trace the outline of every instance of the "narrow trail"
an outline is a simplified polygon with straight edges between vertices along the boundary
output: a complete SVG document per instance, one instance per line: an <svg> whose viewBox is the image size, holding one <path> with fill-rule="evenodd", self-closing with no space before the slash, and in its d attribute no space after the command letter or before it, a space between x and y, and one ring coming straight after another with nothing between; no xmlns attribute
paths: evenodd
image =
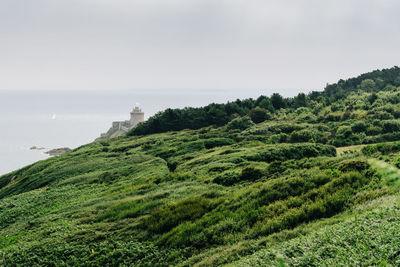
<svg viewBox="0 0 400 267"><path fill-rule="evenodd" d="M388 185L397 189L400 189L400 169L395 166L384 161L373 158L369 158L368 161L371 165L371 167L377 170L382 176L385 180L387 184Z"/></svg>
<svg viewBox="0 0 400 267"><path fill-rule="evenodd" d="M400 141L391 141L389 142L383 142L368 144L353 145L349 146L339 147L336 148L338 155L338 156L343 155L344 152L347 151L353 151L353 152L357 151L361 151L362 148L369 145L385 144L396 143Z"/></svg>
<svg viewBox="0 0 400 267"><path fill-rule="evenodd" d="M368 162L370 163L372 168L373 168L380 174L381 174L385 181L388 186L395 188L399 190L400 190L400 169L393 165L385 161L374 158L367 158ZM344 155L345 153L352 152L352 153L356 152L360 152L361 154L361 149L369 144L363 144L361 145L356 145L344 147L341 147L337 148L337 152L338 156ZM386 142L389 143L393 143L391 142ZM373 145L375 144L370 144Z"/></svg>

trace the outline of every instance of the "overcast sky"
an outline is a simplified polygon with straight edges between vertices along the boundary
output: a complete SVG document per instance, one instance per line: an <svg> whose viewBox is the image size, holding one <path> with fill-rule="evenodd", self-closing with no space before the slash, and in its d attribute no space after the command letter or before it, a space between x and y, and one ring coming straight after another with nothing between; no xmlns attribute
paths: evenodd
<svg viewBox="0 0 400 267"><path fill-rule="evenodd" d="M272 88L276 91L322 90L326 83L376 69L400 65L400 1L396 0L202 0L0 0L0 90L132 90L139 88L164 88L213 89L225 88Z"/></svg>

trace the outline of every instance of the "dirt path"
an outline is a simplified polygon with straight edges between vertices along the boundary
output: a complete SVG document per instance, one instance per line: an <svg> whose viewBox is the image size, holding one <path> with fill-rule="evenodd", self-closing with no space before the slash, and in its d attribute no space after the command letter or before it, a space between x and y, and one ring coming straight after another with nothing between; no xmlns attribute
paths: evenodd
<svg viewBox="0 0 400 267"><path fill-rule="evenodd" d="M400 141L392 141L390 142L384 142L368 144L352 145L353 146L338 147L336 148L338 156L342 155L344 152L345 151L359 151L364 147L370 145L384 144L391 143L396 143Z"/></svg>
<svg viewBox="0 0 400 267"><path fill-rule="evenodd" d="M377 170L379 174L381 174L384 179L388 185L398 189L400 189L400 169L395 166L388 163L384 161L372 158L371 158L367 160L371 165L371 167Z"/></svg>

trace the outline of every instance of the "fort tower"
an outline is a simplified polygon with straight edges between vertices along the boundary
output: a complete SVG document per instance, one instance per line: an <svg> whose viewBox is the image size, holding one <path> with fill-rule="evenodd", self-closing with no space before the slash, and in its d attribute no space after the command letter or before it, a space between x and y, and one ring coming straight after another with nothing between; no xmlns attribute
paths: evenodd
<svg viewBox="0 0 400 267"><path fill-rule="evenodd" d="M136 126L139 122L143 122L144 120L144 114L141 109L137 106L135 106L131 113L130 123L130 127L132 128Z"/></svg>

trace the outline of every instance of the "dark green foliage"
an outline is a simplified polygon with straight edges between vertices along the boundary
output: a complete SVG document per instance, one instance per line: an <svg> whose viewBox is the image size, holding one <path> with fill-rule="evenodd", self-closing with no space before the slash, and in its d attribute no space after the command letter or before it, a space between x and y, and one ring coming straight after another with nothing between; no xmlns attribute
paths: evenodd
<svg viewBox="0 0 400 267"><path fill-rule="evenodd" d="M360 138L360 136L354 134L351 126L342 126L338 128L335 139L333 143L336 146L347 146L355 144L359 144L363 142L362 141Z"/></svg>
<svg viewBox="0 0 400 267"><path fill-rule="evenodd" d="M294 106L297 108L302 107L306 107L308 105L307 101L308 103L307 96L303 93L299 93L296 97L295 96L293 100L294 102Z"/></svg>
<svg viewBox="0 0 400 267"><path fill-rule="evenodd" d="M366 160L362 160L354 159L356 160L351 160L342 162L339 166L339 170L340 170L343 172L354 171L358 171L360 172L368 169L370 166Z"/></svg>
<svg viewBox="0 0 400 267"><path fill-rule="evenodd" d="M317 142L320 136L322 136L322 135L319 131L312 129L304 129L302 130L294 131L291 133L289 138L290 142L294 143L305 142Z"/></svg>
<svg viewBox="0 0 400 267"><path fill-rule="evenodd" d="M366 79L362 81L360 85L360 88L365 91L370 92L372 92L375 88L376 90L376 84L374 80L370 79Z"/></svg>
<svg viewBox="0 0 400 267"><path fill-rule="evenodd" d="M357 91L360 86L362 82L367 79L374 81L378 79L382 79L384 81L384 85L389 84L395 85L397 77L400 75L400 67L394 67L390 69L377 70L369 73L363 74L357 77L346 80L341 80L335 84L331 84L326 86L324 93L331 97L331 99L335 100L340 99L344 97L343 92ZM360 88L363 90L373 90L378 88L371 86ZM372 82L367 82L370 83L372 86Z"/></svg>
<svg viewBox="0 0 400 267"><path fill-rule="evenodd" d="M113 172L107 171L105 172L103 172L99 177L99 182L108 183L109 183L119 178L119 176L118 172L114 171Z"/></svg>
<svg viewBox="0 0 400 267"><path fill-rule="evenodd" d="M372 104L378 99L378 97L376 93L372 93L368 98L369 103Z"/></svg>
<svg viewBox="0 0 400 267"><path fill-rule="evenodd" d="M379 97L377 94L378 90L382 90L395 91L400 74L400 70L397 66L395 68L379 70L364 74L358 77L345 80L340 80L339 83L327 85L323 92L312 92L307 95L300 93L295 97L291 98L284 98L279 94L275 93L270 97L261 96L256 100L250 99L238 100L224 104L211 104L207 106L199 108L169 109L158 113L150 118L145 122L140 124L131 131L128 135L141 135L171 131L177 131L185 129L197 129L211 125L215 125L219 126L224 125L232 119L238 116L240 117L249 114L254 122L257 123L269 119L271 113L278 114L282 108L289 109L293 111L301 107L311 107L314 114L319 115L319 121L326 122L338 122L347 120L352 118L354 110L359 108L355 102L346 103L346 110L343 102L339 102L358 90L369 93L366 100L369 106L378 102ZM396 113L391 111L383 110L379 110L379 106L372 109L368 108L368 118L373 119L386 120L396 118L400 118L400 111ZM400 102L400 96L395 95L385 100L391 103L395 104ZM323 107L330 104L331 113L323 114L316 114L321 111ZM353 142L346 140L338 140L337 142L344 145ZM261 112L260 109L269 111L267 113ZM310 115L304 117L311 119Z"/></svg>
<svg viewBox="0 0 400 267"><path fill-rule="evenodd" d="M246 116L247 117L242 117L234 119L227 124L227 129L230 130L244 130L254 125L254 124L250 119L250 118Z"/></svg>
<svg viewBox="0 0 400 267"><path fill-rule="evenodd" d="M290 229L302 223L331 216L343 210L348 202L351 196L357 192L356 190L369 183L369 179L358 172L349 172L341 175L327 172L327 173L307 178L290 178L283 183L276 180L265 183L261 189L254 187L239 198L239 203L234 202L217 208L196 221L181 224L159 239L160 244L176 247L194 246L198 248L224 243L221 232L230 233L234 232L239 233L247 232L250 238L270 234L286 229ZM232 225L226 225L224 220L227 216L233 219ZM220 234L216 235L217 228Z"/></svg>
<svg viewBox="0 0 400 267"><path fill-rule="evenodd" d="M271 116L266 109L261 108L257 107L250 111L249 115L251 119L254 123L260 123L271 118Z"/></svg>
<svg viewBox="0 0 400 267"><path fill-rule="evenodd" d="M174 172L176 169L178 165L178 162L176 161L168 161L167 164L168 169L172 172Z"/></svg>
<svg viewBox="0 0 400 267"><path fill-rule="evenodd" d="M271 174L280 173L285 171L286 170L281 161L276 160L276 161L271 162L269 166L268 167L268 173Z"/></svg>
<svg viewBox="0 0 400 267"><path fill-rule="evenodd" d="M291 123L283 122L281 123L269 126L268 130L274 133L278 134L282 133L289 134L297 130L301 130L305 128L305 126L297 124Z"/></svg>
<svg viewBox="0 0 400 267"><path fill-rule="evenodd" d="M202 150L206 148L205 146L205 142L201 140L197 140L195 141L184 143L178 146L177 153L174 154L184 154Z"/></svg>
<svg viewBox="0 0 400 267"><path fill-rule="evenodd" d="M396 121L385 121L382 123L383 133L391 133L395 132L400 131L400 122Z"/></svg>
<svg viewBox="0 0 400 267"><path fill-rule="evenodd" d="M400 140L400 94L397 89L400 84L400 71L397 67L386 70L376 71L330 85L324 91L284 98L278 94L220 104L212 104L199 108L168 109L140 124L127 136L89 144L58 157L47 159L0 177L0 265L93 266L218 266L227 264L266 248L277 249L276 253L285 252L284 257L295 265L346 265L350 261L332 261L354 247L357 254L374 250L377 258L387 255L387 263L397 266L397 244L381 241L382 233L351 239L340 255L335 252L342 247L330 244L354 235L351 231L338 234L332 230L323 250L315 252L318 256L301 262L291 257L309 252L309 246L284 247L289 239L303 236L309 238L310 233L347 220L350 225L362 213L373 214L375 228L388 229L380 224L387 221L379 213L382 207L392 210L397 209L399 187L400 142L360 146L356 145ZM357 265L382 265L379 261L355 261ZM382 251L363 245L368 242L383 247ZM391 218L392 230L399 228L398 222ZM274 263L260 262L260 265L274 265ZM322 237L312 241L321 244Z"/></svg>
<svg viewBox="0 0 400 267"><path fill-rule="evenodd" d="M366 123L361 121L362 122L357 122L353 124L352 124L351 128L352 132L356 133L365 132L367 129L367 125Z"/></svg>
<svg viewBox="0 0 400 267"><path fill-rule="evenodd" d="M241 180L255 181L263 176L263 172L259 169L252 167L247 167L243 169L241 173Z"/></svg>
<svg viewBox="0 0 400 267"><path fill-rule="evenodd" d="M233 115L237 115L242 116L248 113L254 103L254 100L250 99L242 101L238 100L234 102L230 102L226 104L214 104L214 103L202 108L169 109L158 113L150 118L145 122L141 123L130 132L129 135L141 135L153 133L157 133L171 131L176 131L186 129L198 129L206 126L213 125L221 126L227 123Z"/></svg>
<svg viewBox="0 0 400 267"><path fill-rule="evenodd" d="M159 205L159 201L154 201L154 199L145 199L147 200L132 201L128 201L120 203L111 207L106 211L96 217L95 221L99 222L100 221L115 221L126 218L134 218L144 214L147 212L152 210Z"/></svg>
<svg viewBox="0 0 400 267"><path fill-rule="evenodd" d="M235 263L236 266L353 266L357 265L364 266L395 266L399 265L400 259L398 255L400 250L387 244L398 244L400 241L400 236L397 234L398 230L397 218L399 215L399 206L393 208L379 209L357 216L350 220L344 221L334 225L325 226L311 234L299 237L275 246L270 246L262 250ZM363 240L359 243L355 240Z"/></svg>
<svg viewBox="0 0 400 267"><path fill-rule="evenodd" d="M232 172L228 171L229 172L224 172L216 176L213 180L214 183L226 186L230 186L235 184L241 181L241 178L240 173L236 172Z"/></svg>
<svg viewBox="0 0 400 267"><path fill-rule="evenodd" d="M260 96L257 100L255 104L256 107L259 107L269 111L270 112L274 112L274 108L273 106L270 98L264 96Z"/></svg>
<svg viewBox="0 0 400 267"><path fill-rule="evenodd" d="M366 134L369 135L373 136L376 135L380 134L382 132L382 128L378 126L371 126L366 129Z"/></svg>
<svg viewBox="0 0 400 267"><path fill-rule="evenodd" d="M278 93L273 93L271 97L271 102L275 110L279 110L279 109L287 107L286 106L286 102L284 98Z"/></svg>
<svg viewBox="0 0 400 267"><path fill-rule="evenodd" d="M358 188L368 183L368 179L358 173L347 173L333 179L316 190L311 190L304 194L302 193L313 185L298 181L294 184L283 187L279 191L275 189L273 194L270 193L262 198L262 202L268 203L291 196L299 196L298 202L295 202L287 200L287 206L282 215L277 216L272 220L262 221L255 226L254 233L256 235L270 234L285 228L291 228L301 223L320 218L331 216L341 211L356 188ZM329 178L319 180L323 183L327 182ZM305 202L306 199L313 199L313 201Z"/></svg>
<svg viewBox="0 0 400 267"><path fill-rule="evenodd" d="M5 255L2 260L3 266L95 266L109 266L130 265L135 262L135 266L168 266L172 263L179 260L182 256L179 252L172 249L162 249L157 247L150 243L142 243L133 241L125 242L108 242L104 241L100 243L83 244L69 243L50 243L40 246L34 247L29 249L23 248L10 254Z"/></svg>
<svg viewBox="0 0 400 267"><path fill-rule="evenodd" d="M234 141L232 139L228 138L212 138L204 140L204 144L207 149L211 149L211 148L223 146L230 145L234 144Z"/></svg>
<svg viewBox="0 0 400 267"><path fill-rule="evenodd" d="M207 212L211 210L213 206L211 202L207 199L200 197L195 197L193 198L186 199L176 204L165 207L158 210L152 213L151 216L144 221L143 226L148 230L155 233L163 233L167 232L176 226L186 221L194 220L203 216Z"/></svg>
<svg viewBox="0 0 400 267"><path fill-rule="evenodd" d="M303 144L290 144L267 146L246 155L245 158L251 161L261 161L268 162L279 161L283 161L291 159L299 159L311 157L326 156L336 156L336 150L334 147L320 144L311 144L305 143Z"/></svg>
<svg viewBox="0 0 400 267"><path fill-rule="evenodd" d="M374 145L370 145L363 147L362 152L366 155L371 155L375 153L387 154L392 153L399 152L400 150L400 142L395 142L397 143L387 143Z"/></svg>

